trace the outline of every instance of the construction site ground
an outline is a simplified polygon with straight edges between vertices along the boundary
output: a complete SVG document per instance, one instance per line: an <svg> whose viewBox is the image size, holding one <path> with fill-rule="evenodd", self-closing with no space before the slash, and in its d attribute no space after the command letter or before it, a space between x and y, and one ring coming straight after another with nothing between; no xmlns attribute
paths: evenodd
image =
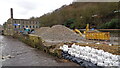
<svg viewBox="0 0 120 68"><path fill-rule="evenodd" d="M107 52L109 52L113 54L120 55L120 51L119 48L120 50L120 45L112 45L111 41L106 41L92 40L87 40L79 35L80 34L77 34L72 30L64 26L60 25L57 25L53 26L51 28L49 27L41 27L39 30L38 28L35 34L36 35L40 36L45 42L43 43L47 46L56 46L58 47L63 45L64 44L71 44L75 43L80 45L81 46L89 46L94 48L101 49ZM116 41L118 42L114 42L118 44L120 42Z"/></svg>

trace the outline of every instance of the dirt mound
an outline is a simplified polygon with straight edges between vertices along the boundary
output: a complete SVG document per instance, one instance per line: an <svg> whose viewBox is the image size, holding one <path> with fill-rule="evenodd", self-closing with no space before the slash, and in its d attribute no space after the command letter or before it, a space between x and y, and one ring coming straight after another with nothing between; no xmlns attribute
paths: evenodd
<svg viewBox="0 0 120 68"><path fill-rule="evenodd" d="M46 32L46 31L50 29L50 27L41 27L41 28L34 30L36 31L35 34L40 36Z"/></svg>
<svg viewBox="0 0 120 68"><path fill-rule="evenodd" d="M64 26L60 25L56 25L50 28L51 29L47 28L42 28L38 31L42 31L38 33L37 35L41 36L42 38L43 39L47 41L55 41L59 42L57 41L62 42L67 42L80 40L83 38L81 37L72 30ZM43 29L44 30L42 30L42 29ZM40 34L41 33L43 34Z"/></svg>

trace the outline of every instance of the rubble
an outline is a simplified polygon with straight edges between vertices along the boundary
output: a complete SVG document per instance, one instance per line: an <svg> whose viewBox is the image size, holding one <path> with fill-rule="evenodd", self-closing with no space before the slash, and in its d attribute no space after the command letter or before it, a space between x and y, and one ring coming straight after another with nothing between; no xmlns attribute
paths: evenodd
<svg viewBox="0 0 120 68"><path fill-rule="evenodd" d="M50 27L42 27L40 28L35 30L35 34L40 36L44 34L46 31L50 29Z"/></svg>
<svg viewBox="0 0 120 68"><path fill-rule="evenodd" d="M58 42L69 42L76 41L84 39L81 37L72 30L62 25L55 25L50 28L48 27L43 27L38 30L37 35L38 35L43 39L48 42L52 42L50 41L55 42L53 41Z"/></svg>

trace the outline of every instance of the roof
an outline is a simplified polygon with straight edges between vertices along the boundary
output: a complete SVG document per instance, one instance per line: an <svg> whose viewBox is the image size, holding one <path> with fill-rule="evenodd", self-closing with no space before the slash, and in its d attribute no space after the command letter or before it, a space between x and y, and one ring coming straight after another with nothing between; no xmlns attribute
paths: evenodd
<svg viewBox="0 0 120 68"><path fill-rule="evenodd" d="M37 20L26 19L12 19L15 20L19 20L30 21L39 21Z"/></svg>

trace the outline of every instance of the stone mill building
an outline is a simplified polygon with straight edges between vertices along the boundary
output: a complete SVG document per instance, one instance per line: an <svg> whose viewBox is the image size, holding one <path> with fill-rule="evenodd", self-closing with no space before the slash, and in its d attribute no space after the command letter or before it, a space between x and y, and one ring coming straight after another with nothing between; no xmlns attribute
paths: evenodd
<svg viewBox="0 0 120 68"><path fill-rule="evenodd" d="M23 28L27 27L31 29L41 28L40 27L40 22L36 20L24 19L14 19L13 16L13 10L11 7L10 12L11 14L10 15L11 17L7 20L8 21L4 23L4 35L11 35L15 34L15 33L20 31L24 29Z"/></svg>

